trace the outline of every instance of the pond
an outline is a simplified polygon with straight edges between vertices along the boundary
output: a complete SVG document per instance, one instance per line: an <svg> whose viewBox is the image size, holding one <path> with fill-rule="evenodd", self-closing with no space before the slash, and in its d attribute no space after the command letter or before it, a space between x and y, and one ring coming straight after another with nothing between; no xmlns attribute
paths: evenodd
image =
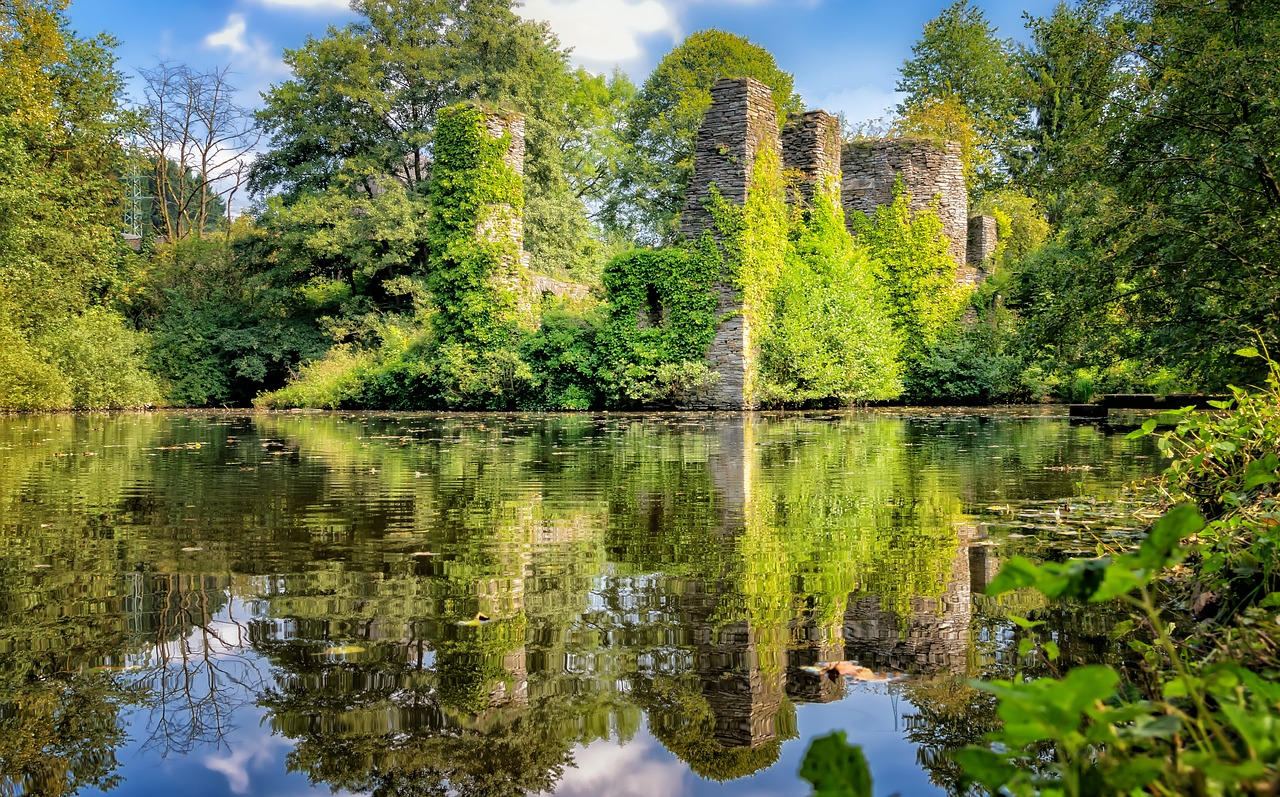
<svg viewBox="0 0 1280 797"><path fill-rule="evenodd" d="M856 412L762 415L459 415L166 413L0 417L0 794L305 794L806 795L797 770L810 738L840 729L867 752L879 794L946 794L956 776L943 751L978 738L993 720L992 703L966 681L1012 671L1020 633L1052 635L1068 662L1110 658L1105 610L1044 605L1021 593L992 599L981 591L1013 552L1049 558L1128 541L1146 511L1119 489L1163 466L1152 444L1104 427L1073 424L1046 408L978 411ZM823 675L819 662L857 661L854 675ZM1033 611L1046 625L1022 632L1007 617Z"/></svg>

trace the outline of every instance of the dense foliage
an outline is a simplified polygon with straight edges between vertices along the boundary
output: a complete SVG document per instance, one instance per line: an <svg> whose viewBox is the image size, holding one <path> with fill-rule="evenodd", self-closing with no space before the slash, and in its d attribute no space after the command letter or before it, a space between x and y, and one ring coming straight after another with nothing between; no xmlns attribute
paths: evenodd
<svg viewBox="0 0 1280 797"><path fill-rule="evenodd" d="M666 55L638 89L620 71L606 77L575 69L548 28L515 15L509 0L355 3L355 21L284 53L291 75L268 90L254 128L221 69L200 73L174 62L141 69L146 94L129 110L107 37L81 40L67 30L62 1L22 0L4 5L0 86L0 264L1 408L35 409L152 404L293 406L570 408L675 405L716 383L704 355L714 332L716 282L739 291L757 355L747 376L749 394L772 407L904 398L919 403L1087 399L1096 392L1209 390L1264 377L1255 362L1229 356L1257 335L1275 349L1280 145L1277 21L1262 4L1144 0L1121 7L1085 0L1028 19L1025 43L1006 39L971 0L958 0L927 24L900 73L904 99L888 135L961 145L974 212L995 216L1000 240L978 290L957 289L936 213L911 213L905 195L843 232L838 208L821 202L801 213L777 164L760 163L746 208L718 203L716 245L676 240L696 138L716 78L748 76L770 85L781 120L802 110L793 79L765 49L727 31L698 31ZM523 180L449 174L448 110L469 103L524 116L527 148ZM524 253L484 254L474 229L503 227L477 205L520 213ZM569 301L490 289L501 281L529 284L520 262L536 273L580 282ZM243 177L259 202L233 223L229 217ZM267 147L248 172L231 153L260 137ZM141 233L125 247L120 229Z"/></svg>

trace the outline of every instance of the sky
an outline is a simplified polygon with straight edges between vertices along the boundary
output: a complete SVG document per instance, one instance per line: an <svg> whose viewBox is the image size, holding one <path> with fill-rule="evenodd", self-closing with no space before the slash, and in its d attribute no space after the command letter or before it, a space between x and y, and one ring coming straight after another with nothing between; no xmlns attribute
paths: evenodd
<svg viewBox="0 0 1280 797"><path fill-rule="evenodd" d="M519 14L546 21L571 53L571 62L600 73L620 66L638 86L661 58L690 33L712 27L742 35L773 53L781 68L794 74L796 88L810 108L845 113L852 123L880 119L896 101L897 72L926 23L948 5L950 0L524 0ZM242 105L260 106L260 92L290 76L281 50L300 46L308 36L322 37L329 26L342 26L356 19L345 0L72 0L68 13L73 28L82 36L107 31L121 42L117 50L121 70L131 75L164 59L201 68L230 65ZM978 0L979 5L1002 37L1023 39L1022 13L1047 16L1059 0Z"/></svg>

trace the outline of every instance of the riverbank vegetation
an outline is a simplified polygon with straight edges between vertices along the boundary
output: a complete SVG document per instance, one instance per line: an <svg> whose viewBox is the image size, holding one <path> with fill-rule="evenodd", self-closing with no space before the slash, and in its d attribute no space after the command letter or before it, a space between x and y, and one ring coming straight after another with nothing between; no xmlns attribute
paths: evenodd
<svg viewBox="0 0 1280 797"><path fill-rule="evenodd" d="M1212 413L1185 413L1175 428L1160 435L1159 446L1172 462L1155 484L1168 509L1132 551L1099 545L1096 557L1038 564L1018 556L1008 561L986 591L993 596L1026 589L1053 601L1118 607L1126 617L1109 631L1123 655L1123 664L1074 666L1035 614L1020 618L1019 664L1010 678L971 684L995 698L999 722L968 746L949 751L957 765L951 786L961 792L978 785L985 793L1019 795L1268 795L1280 788L1280 686L1280 573L1276 572L1280 545L1280 366L1251 346L1240 354L1269 366L1267 385L1259 393L1238 389ZM860 751L835 736L814 742L802 772L820 794L871 795L872 773ZM1154 420L1130 436L1155 434Z"/></svg>
<svg viewBox="0 0 1280 797"><path fill-rule="evenodd" d="M656 305L724 276L710 269L735 255L680 242L675 220L691 175L693 144L717 77L752 77L770 85L782 120L804 109L790 76L766 50L728 32L697 32L667 55L643 84L569 68L566 52L546 26L520 19L506 0L406 5L355 2L358 20L284 54L291 76L270 88L254 117L235 101L219 107L206 125L257 158L228 166L197 146L200 130L175 125L162 109L199 105L202 85L231 89L225 69L202 75L178 64L138 65L148 89L131 101L109 35L85 39L67 29L64 0L19 0L0 16L0 341L0 409L25 410L149 405L573 409L675 405L715 383L701 353L712 318L696 310L687 332L633 324L642 274L672 268ZM908 211L905 198L844 230L839 209L785 210L786 173L759 176L756 215L725 218L762 255L737 279L761 332L756 394L769 406L899 399L923 404L1085 399L1096 392L1210 390L1262 380L1256 362L1230 356L1257 334L1276 345L1280 130L1280 23L1259 4L1142 1L1122 8L1085 0L1027 20L1024 43L1000 38L977 5L959 0L928 24L901 72L902 102L884 128L891 135L961 142L973 209L997 218L1001 242L978 289L954 289L936 213ZM443 112L474 102L524 115L527 147L523 179L489 198L522 212L528 269L585 286L585 299L533 301L524 320L477 350L456 337L475 318L449 295L459 267L441 231L452 195L438 171ZM246 194L255 200L246 213L228 205Z"/></svg>

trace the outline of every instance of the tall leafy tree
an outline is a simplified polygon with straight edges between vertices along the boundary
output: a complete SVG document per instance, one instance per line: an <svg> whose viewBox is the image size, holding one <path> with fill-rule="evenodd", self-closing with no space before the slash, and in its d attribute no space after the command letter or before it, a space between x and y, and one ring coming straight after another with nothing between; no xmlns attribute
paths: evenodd
<svg viewBox="0 0 1280 797"><path fill-rule="evenodd" d="M1019 177L1055 209L1054 196L1074 179L1081 161L1074 150L1100 126L1112 95L1128 80L1133 23L1103 0L1083 0L1076 4L1059 3L1049 17L1026 17L1030 43L1020 46L1014 59L1022 76L1022 86L1027 105L1021 138L1028 145L1014 165Z"/></svg>
<svg viewBox="0 0 1280 797"><path fill-rule="evenodd" d="M1097 125L1074 136L1070 154L1079 164L1064 215L1065 232L1057 253L1028 275L1024 285L1040 311L1042 329L1088 342L1095 349L1106 346L1110 358L1133 357L1173 367L1190 384L1211 388L1261 377L1231 352L1262 337L1271 346L1276 345L1280 303L1280 98L1280 19L1268 5L1240 0L1146 0L1130 8L1128 24L1136 33L1131 45L1112 39L1112 45L1132 47L1123 78L1109 96Z"/></svg>
<svg viewBox="0 0 1280 797"><path fill-rule="evenodd" d="M61 0L17 0L0 5L0 298L10 322L27 330L80 311L100 298L115 277L114 249L120 226L121 191L117 178L124 156L119 141L134 120L121 107L122 75L116 70L110 37L78 39L67 28Z"/></svg>
<svg viewBox="0 0 1280 797"><path fill-rule="evenodd" d="M525 238L536 265L578 256L591 230L566 174L561 142L569 135L564 112L573 87L565 53L546 25L523 20L513 12L511 0L354 0L352 7L362 19L284 54L293 78L271 88L259 117L270 142L270 150L254 164L249 184L253 191L282 190L287 203L305 193L329 189L341 175L364 183L364 190L377 193L376 180L388 174L403 183L414 197L422 197L431 172L433 138L438 110L466 99L516 110L526 115L527 154L525 175L530 221Z"/></svg>
<svg viewBox="0 0 1280 797"><path fill-rule="evenodd" d="M114 406L152 401L154 387L140 369L137 340L105 306L113 297L120 278L121 187L117 178L124 158L120 142L136 120L121 107L122 76L115 68L111 37L78 38L67 28L64 0L14 0L0 4L0 408L29 409Z"/></svg>
<svg viewBox="0 0 1280 797"><path fill-rule="evenodd" d="M710 89L719 78L754 78L772 88L780 121L804 109L802 100L793 90L794 76L780 69L771 53L741 36L710 28L693 34L661 60L631 103L622 137L631 155L620 166L614 192L605 203L601 216L607 226L649 242L670 238L692 174L697 131L711 102Z"/></svg>
<svg viewBox="0 0 1280 797"><path fill-rule="evenodd" d="M954 96L963 103L979 132L981 145L989 153L975 158L977 162L1008 160L1011 152L1016 149L1016 125L1022 113L1018 75L1013 62L1011 42L998 38L996 28L989 22L981 9L965 0L957 0L925 25L921 38L912 48L912 55L901 67L897 89L907 95L897 109L899 115L910 116ZM981 172L986 183L999 180L990 168Z"/></svg>

